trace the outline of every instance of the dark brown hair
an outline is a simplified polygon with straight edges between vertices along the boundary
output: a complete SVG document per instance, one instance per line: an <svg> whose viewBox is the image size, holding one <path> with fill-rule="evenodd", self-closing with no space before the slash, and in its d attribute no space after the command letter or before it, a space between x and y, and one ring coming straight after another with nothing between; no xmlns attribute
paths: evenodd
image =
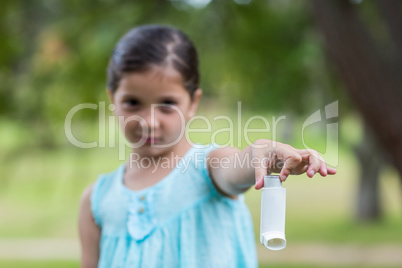
<svg viewBox="0 0 402 268"><path fill-rule="evenodd" d="M117 90L120 81L123 75L132 72L144 72L156 65L161 66L165 66L172 65L182 76L184 83L183 85L192 98L194 92L199 86L198 58L196 50L189 38L182 32L172 27L159 25L143 25L132 29L118 42L111 57L107 71L107 79L108 89L113 93Z"/></svg>

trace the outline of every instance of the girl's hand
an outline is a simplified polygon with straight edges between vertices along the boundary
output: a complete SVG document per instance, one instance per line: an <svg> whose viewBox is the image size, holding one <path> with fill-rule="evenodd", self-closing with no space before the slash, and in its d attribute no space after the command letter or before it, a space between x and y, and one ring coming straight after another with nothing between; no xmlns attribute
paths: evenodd
<svg viewBox="0 0 402 268"><path fill-rule="evenodd" d="M255 189L259 189L263 187L263 177L268 174L273 173L280 173L280 178L283 182L291 174L301 174L306 172L309 178L313 177L317 172L322 176L331 175L336 174L336 169L327 166L323 158L319 155L317 151L308 149L296 149L289 145L264 139L259 139L252 146L252 156L257 164L255 168L255 178L256 180Z"/></svg>

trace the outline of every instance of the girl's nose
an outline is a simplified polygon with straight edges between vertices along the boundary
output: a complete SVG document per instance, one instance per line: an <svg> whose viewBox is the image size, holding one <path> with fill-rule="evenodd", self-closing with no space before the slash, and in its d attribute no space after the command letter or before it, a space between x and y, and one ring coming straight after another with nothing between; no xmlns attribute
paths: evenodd
<svg viewBox="0 0 402 268"><path fill-rule="evenodd" d="M160 124L159 118L158 117L158 113L155 108L153 111L151 108L149 110L148 108L144 114L144 123L146 123L146 128L147 126L149 130L154 130L159 128Z"/></svg>

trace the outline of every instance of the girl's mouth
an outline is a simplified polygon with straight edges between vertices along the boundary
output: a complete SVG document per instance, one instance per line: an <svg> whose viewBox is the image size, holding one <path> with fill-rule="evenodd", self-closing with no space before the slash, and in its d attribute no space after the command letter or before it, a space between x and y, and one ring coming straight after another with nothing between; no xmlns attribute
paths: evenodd
<svg viewBox="0 0 402 268"><path fill-rule="evenodd" d="M158 143L159 139L157 138L147 138L145 142L147 144L153 144Z"/></svg>
<svg viewBox="0 0 402 268"><path fill-rule="evenodd" d="M160 138L153 137L149 137L139 136L138 138L140 142L145 142L145 144L155 144L159 142L160 140Z"/></svg>

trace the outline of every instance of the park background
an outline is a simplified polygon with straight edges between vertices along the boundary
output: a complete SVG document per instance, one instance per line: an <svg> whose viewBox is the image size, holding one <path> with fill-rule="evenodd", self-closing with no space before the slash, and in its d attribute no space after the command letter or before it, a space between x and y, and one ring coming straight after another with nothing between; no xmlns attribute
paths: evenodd
<svg viewBox="0 0 402 268"><path fill-rule="evenodd" d="M244 123L253 116L263 116L271 123L273 117L287 116L278 126L276 139L301 149L305 144L328 156L338 171L335 176L309 179L305 176L291 176L284 185L288 189L286 233L289 245L282 252L270 252L259 245L260 192L250 189L245 196L253 217L259 260L262 267L400 267L402 263L402 221L400 161L395 160L395 153L400 146L386 137L386 133L399 133L402 113L393 104L401 105L401 87L392 88L391 77L381 75L385 66L391 66L389 75L401 76L401 55L395 39L395 23L400 23L401 1L345 1L235 0L109 1L105 0L67 1L46 0L30 1L2 1L0 24L0 267L79 267L77 216L81 193L86 186L95 181L98 175L115 169L120 163L117 148L76 148L66 138L64 124L67 113L77 104L107 102L106 85L106 67L115 43L128 29L140 24L158 23L175 26L187 33L199 50L201 83L204 94L198 113L211 119L215 131L229 126L222 120L213 120L214 116L224 115L233 118L235 130L244 128ZM87 142L98 141L98 110L87 109L75 114L73 122L73 133L77 139ZM338 117L325 121L325 106L338 101ZM302 140L303 124L317 110L324 119L306 128ZM212 135L204 134L190 136L194 142L208 143ZM273 132L249 134L249 139L265 138L272 139ZM338 135L327 135L327 124L338 124ZM229 138L224 132L216 136L217 143L226 143ZM239 101L242 107L242 125L236 125ZM356 54L369 59L373 66L352 58ZM353 29L367 29L367 36L353 35ZM249 128L264 128L262 121L254 120ZM388 111L388 116L376 119L367 107L380 116ZM194 122L193 128L204 128L203 122ZM390 95L395 103L382 102ZM344 39L334 39L330 34L339 34ZM386 2L392 6L392 12L382 5ZM377 125L379 121L388 123L387 128ZM238 147L243 148L246 144L242 136L242 143ZM388 16L384 16L383 10L389 10ZM360 53L350 53L351 47ZM379 53L371 53L368 47Z"/></svg>

